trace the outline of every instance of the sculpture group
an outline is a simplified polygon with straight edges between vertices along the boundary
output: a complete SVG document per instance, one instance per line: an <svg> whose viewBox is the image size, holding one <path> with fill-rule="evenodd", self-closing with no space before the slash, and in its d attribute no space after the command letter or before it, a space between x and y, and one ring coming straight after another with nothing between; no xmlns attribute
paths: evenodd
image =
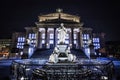
<svg viewBox="0 0 120 80"><path fill-rule="evenodd" d="M50 56L49 58L49 62L55 63L62 62L75 62L76 60L76 56L72 54L71 55L70 47L69 46L65 44L65 40L67 32L67 29L64 27L63 22L60 27L57 29L58 33L58 40L59 38L57 46L55 47L53 52Z"/></svg>

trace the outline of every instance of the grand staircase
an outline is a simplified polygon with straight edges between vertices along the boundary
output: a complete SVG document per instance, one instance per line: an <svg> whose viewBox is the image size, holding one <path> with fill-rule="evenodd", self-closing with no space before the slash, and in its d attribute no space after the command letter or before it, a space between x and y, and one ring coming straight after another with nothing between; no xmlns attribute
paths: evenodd
<svg viewBox="0 0 120 80"><path fill-rule="evenodd" d="M49 56L52 54L53 50L54 49L36 49L36 50L31 57L32 58L36 58L45 59L49 59ZM71 52L72 54L76 55L77 59L86 58L88 58L84 52L82 50L78 49L72 49Z"/></svg>

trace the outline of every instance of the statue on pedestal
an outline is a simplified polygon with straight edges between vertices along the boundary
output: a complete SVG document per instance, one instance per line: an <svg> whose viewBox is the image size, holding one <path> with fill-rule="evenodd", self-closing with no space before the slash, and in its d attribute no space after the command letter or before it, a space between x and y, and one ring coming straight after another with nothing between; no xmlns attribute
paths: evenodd
<svg viewBox="0 0 120 80"><path fill-rule="evenodd" d="M65 45L65 40L67 32L67 30L63 25L63 23L61 23L61 26L57 29L58 33L58 38L59 36L58 40L59 38L58 43L60 44L57 44L57 45L54 49L53 53L50 55L49 60L50 63L54 63L65 62L75 62L76 60L76 56L72 54L71 53L70 48L66 43Z"/></svg>
<svg viewBox="0 0 120 80"><path fill-rule="evenodd" d="M67 30L63 25L65 24L61 23L61 26L57 29L58 33L59 41L57 42L61 44L62 42L62 44L65 43L66 33L67 35Z"/></svg>
<svg viewBox="0 0 120 80"><path fill-rule="evenodd" d="M28 42L25 44L31 45L31 40L29 39L25 40Z"/></svg>

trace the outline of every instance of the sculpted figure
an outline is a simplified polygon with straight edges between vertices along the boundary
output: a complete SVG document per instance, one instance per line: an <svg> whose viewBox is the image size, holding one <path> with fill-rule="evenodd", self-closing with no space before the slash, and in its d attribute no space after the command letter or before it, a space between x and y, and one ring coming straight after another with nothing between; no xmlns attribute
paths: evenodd
<svg viewBox="0 0 120 80"><path fill-rule="evenodd" d="M64 43L65 42L66 34L67 34L67 30L63 25L63 23L60 24L62 25L58 28L58 32L59 40L58 42L60 43Z"/></svg>

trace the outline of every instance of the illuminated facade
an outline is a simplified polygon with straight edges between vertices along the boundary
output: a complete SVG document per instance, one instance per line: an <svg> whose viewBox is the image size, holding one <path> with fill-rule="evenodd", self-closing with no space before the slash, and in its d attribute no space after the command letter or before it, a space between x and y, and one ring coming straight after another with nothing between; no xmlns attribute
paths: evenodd
<svg viewBox="0 0 120 80"><path fill-rule="evenodd" d="M60 24L63 23L65 28L67 28L67 35L65 40L65 44L68 44L71 48L78 49L82 49L87 48L89 44L89 41L90 39L95 47L95 49L97 49L104 46L104 36L99 33L97 34L93 33L93 29L91 28L84 27L80 17L75 15L71 15L69 14L63 13L61 9L56 9L58 10L54 13L46 14L47 15L42 15L38 16L38 22L34 23L37 25L34 27L25 27L26 33L14 33L13 35L13 39L12 39L14 43L14 47L15 46L18 48L23 49L23 45L26 43L26 39L29 39L31 44L36 48L45 49L50 49L55 47L58 43L57 44L58 40L58 33L57 28L60 27Z"/></svg>

